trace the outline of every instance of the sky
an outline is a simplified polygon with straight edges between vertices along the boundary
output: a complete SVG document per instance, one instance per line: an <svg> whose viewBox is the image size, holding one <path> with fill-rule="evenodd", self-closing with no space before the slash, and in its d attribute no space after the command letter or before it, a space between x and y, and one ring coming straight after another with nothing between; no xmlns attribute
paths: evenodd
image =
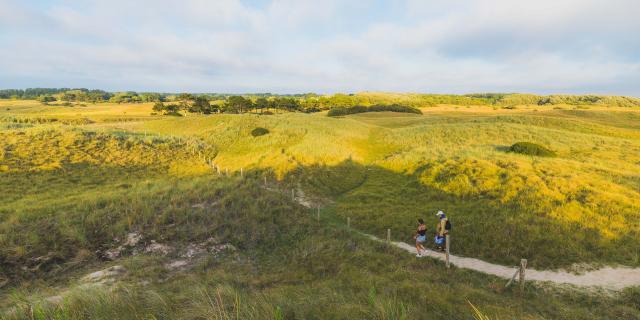
<svg viewBox="0 0 640 320"><path fill-rule="evenodd" d="M239 93L253 92L296 93L310 92L323 93L373 91L436 93L520 92L544 94L614 94L640 96L640 0L355 0L179 0L0 0L0 88L55 87L82 87L113 91L212 92Z"/></svg>

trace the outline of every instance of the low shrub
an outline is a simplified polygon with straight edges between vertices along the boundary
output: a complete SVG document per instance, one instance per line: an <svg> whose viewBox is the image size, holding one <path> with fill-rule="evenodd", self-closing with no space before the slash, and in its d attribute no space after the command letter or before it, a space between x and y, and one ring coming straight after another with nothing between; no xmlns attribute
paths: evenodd
<svg viewBox="0 0 640 320"><path fill-rule="evenodd" d="M257 127L251 131L251 135L255 137L256 137L268 134L269 132L269 130L265 128L259 127Z"/></svg>
<svg viewBox="0 0 640 320"><path fill-rule="evenodd" d="M419 109L407 106L395 104L390 105L373 105L368 107L359 105L357 106L347 107L333 108L328 112L327 116L342 116L352 114L371 112L381 112L385 111L398 112L410 113L419 114L423 114Z"/></svg>
<svg viewBox="0 0 640 320"><path fill-rule="evenodd" d="M180 112L176 111L167 111L169 112L165 112L164 115L179 117L182 117L183 116Z"/></svg>
<svg viewBox="0 0 640 320"><path fill-rule="evenodd" d="M511 152L517 153L534 156L553 157L557 156L555 152L541 145L535 143L529 142L517 142L510 147L508 151Z"/></svg>

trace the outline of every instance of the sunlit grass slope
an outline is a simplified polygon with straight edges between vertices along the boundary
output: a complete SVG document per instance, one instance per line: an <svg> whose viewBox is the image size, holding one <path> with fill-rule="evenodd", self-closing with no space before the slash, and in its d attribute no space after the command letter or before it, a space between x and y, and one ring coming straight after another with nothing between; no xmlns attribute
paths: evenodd
<svg viewBox="0 0 640 320"><path fill-rule="evenodd" d="M389 227L395 239L410 241L416 218L423 217L433 226L435 210L444 209L453 221L453 252L511 265L524 257L535 268L564 267L576 262L639 265L640 145L637 109L555 109L551 107L520 107L514 110L442 106L419 115L383 113L331 118L324 114L234 115L191 116L180 118L150 116L142 105L138 119L123 124L119 108L135 109L137 105L116 105L81 116L71 114L82 107L47 107L26 104L0 112L0 281L8 286L0 289L0 308L18 306L17 319L154 318L282 318L468 319L471 315L467 300L497 318L638 319L638 291L632 288L616 296L596 295L529 286L522 301L511 289L503 291L504 281L456 268L447 273L440 263L415 258L370 242L342 225L349 216L354 227L381 237ZM113 239L132 231L143 232L148 239L180 245L215 237L240 249L224 258L203 260L192 271L172 275L162 267L171 257L141 255L115 261L131 270L114 292L76 288L78 276L105 266L95 252L114 245ZM558 153L556 158L539 158L506 152L509 146L518 141L536 142ZM299 187L324 207L321 223L314 222L309 211L291 200L288 190ZM32 307L33 301L71 289L63 308ZM236 174L235 178L220 178L208 164L208 160ZM70 111L65 123L35 120L57 116ZM260 126L270 133L255 138L250 132ZM267 176L271 191L263 188L263 176ZM36 263L41 256L51 257L46 264ZM242 168L246 179L238 179Z"/></svg>
<svg viewBox="0 0 640 320"><path fill-rule="evenodd" d="M156 181L134 185L130 189L56 206L52 211L32 210L32 217L14 222L21 235L40 234L38 241L31 240L33 246L49 245L64 263L39 266L40 270L10 270L40 275L38 281L28 282L12 291L0 291L0 308L16 307L7 319L369 319L469 319L472 313L467 301L471 301L489 315L508 319L525 318L616 319L637 317L637 290L629 290L614 296L528 286L522 301L517 290L502 290L505 281L466 270L452 269L447 271L442 264L431 260L420 260L380 243L375 243L335 223L339 218L326 210L320 223L315 221L311 212L292 201L288 194L263 189L259 171L243 180L206 176ZM78 285L77 278L91 270L106 267L89 253L134 230L143 233L147 239L178 245L214 237L220 242L233 244L239 250L200 261L192 270L176 273L163 268L173 257L142 254L108 263L124 265L129 271L113 289ZM63 293L61 306L50 305L41 299ZM288 187L270 182L271 189ZM193 203L207 205L194 208Z"/></svg>
<svg viewBox="0 0 640 320"><path fill-rule="evenodd" d="M215 162L232 170L262 168L274 170L281 175L288 172L313 184L313 172L301 173L296 168L318 165L333 166L344 161L351 161L361 167L371 166L396 177L365 175L367 171L362 169L361 186L335 199L343 215L356 215L357 224L370 231L379 233L388 226L393 226L399 239L409 235L415 218L430 215L439 208L447 210L456 222L456 250L461 253L506 263L514 263L521 257L528 257L535 267L556 267L578 262L593 262L638 264L640 217L639 177L640 147L637 110L620 111L590 110L559 110L548 107L537 111L458 112L454 111L431 112L425 115L365 114L336 119L315 115L293 114L266 117L228 115L187 119L169 119L144 123L140 128L164 134L194 135L216 146L219 151ZM507 152L509 146L518 141L530 141L549 147L559 155L554 158L531 157ZM268 128L272 133L254 138L248 133L257 126ZM350 184L339 176L326 183L337 185ZM361 199L361 195L376 195L372 200Z"/></svg>
<svg viewBox="0 0 640 320"><path fill-rule="evenodd" d="M430 218L437 209L446 209L455 225L455 252L503 263L514 263L524 256L535 267L559 267L581 262L640 264L638 256L640 223L640 131L638 125L640 114L636 109L594 107L585 109L550 106L521 106L511 110L477 106L466 108L444 106L431 108L423 115L380 113L331 118L324 114L232 115L191 116L178 118L150 116L123 126L99 122L100 116L83 125L4 121L2 167L5 172L4 197L12 200L3 207L16 207L20 201L33 203L62 194L69 196L75 191L90 192L92 183L113 176L112 186L126 185L122 176L142 180L164 175L205 174L213 171L205 164L209 159L224 170L261 170L292 181L301 181L309 194L326 197L342 217L351 216L355 225L377 234L392 226L395 238L408 240L416 217ZM506 152L511 144L521 141L533 142L548 147L559 156L552 158L539 158ZM3 111L5 117L35 117L56 113L33 104L17 111ZM100 114L118 113L117 108L134 108L128 105L101 108ZM256 138L249 133L257 127L267 128L270 133ZM72 187L57 191L56 183L60 178ZM11 189L26 179L35 179L36 183ZM110 175L99 170L112 168L116 174ZM97 148L106 156L94 157ZM68 173L75 167L80 168L79 174ZM68 150L78 150L77 154L66 156ZM35 187L49 182L50 188Z"/></svg>

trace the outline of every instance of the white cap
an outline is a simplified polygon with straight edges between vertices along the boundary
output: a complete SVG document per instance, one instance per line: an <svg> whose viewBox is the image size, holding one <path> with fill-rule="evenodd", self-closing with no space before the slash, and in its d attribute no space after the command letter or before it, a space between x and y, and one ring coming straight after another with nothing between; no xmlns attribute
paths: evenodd
<svg viewBox="0 0 640 320"><path fill-rule="evenodd" d="M440 216L444 215L444 212L440 210L439 210L436 215L436 216Z"/></svg>

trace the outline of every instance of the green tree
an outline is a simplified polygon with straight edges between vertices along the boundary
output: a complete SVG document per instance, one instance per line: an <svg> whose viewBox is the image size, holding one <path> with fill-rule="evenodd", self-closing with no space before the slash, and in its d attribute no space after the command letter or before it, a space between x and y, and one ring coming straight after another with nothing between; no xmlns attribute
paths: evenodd
<svg viewBox="0 0 640 320"><path fill-rule="evenodd" d="M293 98L277 97L278 98L274 99L274 103L277 109L281 109L289 111L295 111L300 110L300 105L297 100Z"/></svg>
<svg viewBox="0 0 640 320"><path fill-rule="evenodd" d="M189 112L208 114L212 113L212 109L211 105L209 101L206 97L202 96L197 96L194 100L192 104L189 108Z"/></svg>
<svg viewBox="0 0 640 320"><path fill-rule="evenodd" d="M262 97L260 98L258 98L255 103L255 108L260 110L261 115L264 109L269 107L269 102L266 98Z"/></svg>
<svg viewBox="0 0 640 320"><path fill-rule="evenodd" d="M177 96L177 100L179 101L179 106L181 110L192 112L191 110L192 106L191 106L193 101L195 100L195 96L193 94L187 93L182 93Z"/></svg>
<svg viewBox="0 0 640 320"><path fill-rule="evenodd" d="M181 116L183 115L179 112L181 109L182 108L178 105L174 104L168 104L170 105L165 105L164 111L165 109L164 115Z"/></svg>
<svg viewBox="0 0 640 320"><path fill-rule="evenodd" d="M49 104L47 103L52 102L56 101L56 98L50 95L43 95L38 97L38 101L39 101L43 104Z"/></svg>
<svg viewBox="0 0 640 320"><path fill-rule="evenodd" d="M230 96L227 100L224 105L224 111L234 113L242 113L250 109L253 105L252 101L245 98L241 96Z"/></svg>
<svg viewBox="0 0 640 320"><path fill-rule="evenodd" d="M177 100L184 101L191 101L195 99L194 95L190 93L182 93L177 96Z"/></svg>
<svg viewBox="0 0 640 320"><path fill-rule="evenodd" d="M165 106L163 102L158 101L158 102L155 103L152 109L157 112L161 112L165 110Z"/></svg>
<svg viewBox="0 0 640 320"><path fill-rule="evenodd" d="M69 92L66 92L61 95L61 100L66 102L75 101L75 96L74 94Z"/></svg>

